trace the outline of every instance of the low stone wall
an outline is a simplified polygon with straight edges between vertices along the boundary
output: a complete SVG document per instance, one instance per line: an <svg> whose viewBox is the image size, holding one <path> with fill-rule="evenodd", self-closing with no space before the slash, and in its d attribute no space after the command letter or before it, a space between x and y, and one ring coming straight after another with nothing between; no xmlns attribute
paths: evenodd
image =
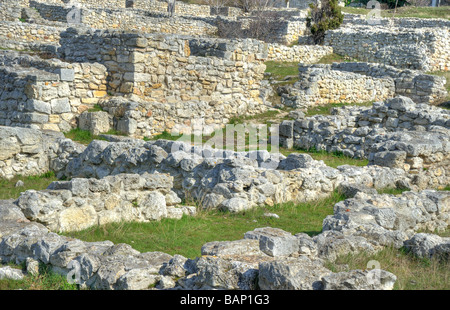
<svg viewBox="0 0 450 310"><path fill-rule="evenodd" d="M12 4L11 6L11 1L5 0L0 0L0 21L11 21L18 22L21 17L22 6L25 6L27 1L21 1L23 0L15 1L13 6Z"/></svg>
<svg viewBox="0 0 450 310"><path fill-rule="evenodd" d="M39 58L12 52L5 52L0 55L0 78L2 82L0 89L0 125L25 127L66 132L73 128L77 127L77 116L90 108L106 95L107 74L105 66L98 64L88 64L80 63L70 64L55 60L46 61Z"/></svg>
<svg viewBox="0 0 450 310"><path fill-rule="evenodd" d="M447 47L450 45L450 31L448 27L438 28L402 28L388 27L356 26L352 26L329 31L325 34L325 45L332 46L335 53L356 58L362 61L382 63L394 66L400 68L405 68L426 71L447 71L450 65L450 54Z"/></svg>
<svg viewBox="0 0 450 310"><path fill-rule="evenodd" d="M65 169L58 172L58 176L99 178L122 173L137 173L152 172L167 173L174 177L173 190L182 198L193 199L206 209L220 209L236 212L259 206L272 205L291 201L295 202L308 201L327 196L343 182L366 185L377 188L395 187L399 185L417 189L429 185L424 183L418 183L417 175L410 175L402 169L373 166L364 167L342 166L337 169L331 168L305 154L292 154L287 157L277 153L270 153L266 151L244 152L236 152L213 149L178 142L162 140L145 142L141 140L127 139L120 142L93 141L82 154L68 163ZM425 173L419 171L420 176Z"/></svg>
<svg viewBox="0 0 450 310"><path fill-rule="evenodd" d="M27 219L41 223L54 232L79 231L94 226L123 221L147 222L167 218L181 218L184 214L191 215L195 214L195 208L189 207L174 207L182 201L172 190L172 177L162 174L145 174L141 176L133 174L122 174L101 179L83 179L77 178L70 181L58 181L50 184L47 190L39 191L29 190L23 193L15 202L22 211Z"/></svg>
<svg viewBox="0 0 450 310"><path fill-rule="evenodd" d="M405 96L410 98L417 103L438 103L445 99L448 94L445 87L446 81L445 77L432 75L413 70L402 70L388 65L359 62L351 63L347 62L341 63L333 63L330 67L334 70L338 70L355 73L368 76L381 78L385 77L389 77L393 79L395 83L395 96Z"/></svg>
<svg viewBox="0 0 450 310"><path fill-rule="evenodd" d="M0 143L1 147L0 162L0 178L4 178L9 179L18 174L27 175L37 175L48 171L49 166L48 159L44 152L44 136L40 132L29 129L22 129L0 126Z"/></svg>
<svg viewBox="0 0 450 310"><path fill-rule="evenodd" d="M28 176L39 175L54 170L62 169L73 156L79 155L85 148L67 139L60 133L43 131L26 128L0 126L0 143L2 151L0 155L0 178L10 179L17 175Z"/></svg>
<svg viewBox="0 0 450 310"><path fill-rule="evenodd" d="M348 236L361 236L387 246L386 241L391 239L391 244L397 247L401 246L418 231L445 231L450 224L450 203L450 193L446 191L425 190L420 192L404 192L401 196L387 195L381 195L361 193L353 198L337 203L334 209L334 215L327 216L323 223L323 228L324 232L334 232L338 231ZM428 253L422 257L430 257L432 253ZM434 254L445 254L445 251ZM379 236L385 236L385 238L379 238ZM445 259L445 256L440 257Z"/></svg>
<svg viewBox="0 0 450 310"><path fill-rule="evenodd" d="M272 43L268 45L268 60L286 62L295 62L307 64L312 64L318 62L323 56L329 55L333 53L333 48L328 46L308 45L295 45L291 47L279 44Z"/></svg>
<svg viewBox="0 0 450 310"><path fill-rule="evenodd" d="M295 121L284 121L280 126L280 141L284 147L291 148L310 149L323 150L329 152L338 152L350 157L363 158L369 158L370 165L377 165L398 168L415 173L419 171L425 171L426 176L420 181L429 186L444 187L449 183L450 172L448 163L450 157L448 139L449 141L450 115L446 110L425 105L416 105L409 98L399 97L380 102L374 103L372 108L336 108L331 116L315 116L307 118L301 118Z"/></svg>
<svg viewBox="0 0 450 310"><path fill-rule="evenodd" d="M217 15L211 6L207 5L186 4L186 3L180 1L176 1L175 10L174 14L181 15L204 16L208 16ZM164 1L158 1L134 0L133 8L145 10L152 12L159 12L166 13L168 4ZM226 10L219 11L220 15L231 16L238 16L243 14L242 9L231 7Z"/></svg>
<svg viewBox="0 0 450 310"><path fill-rule="evenodd" d="M408 18L402 17L390 18L392 17L387 18L381 17L376 19L376 16L372 16L372 22L376 22L375 26L391 27L412 28L416 29L419 28L446 28L450 27L450 21L445 19L425 18ZM356 25L360 25L365 26L370 25L366 16L364 15L352 14L344 13L344 18L342 27L350 28Z"/></svg>
<svg viewBox="0 0 450 310"><path fill-rule="evenodd" d="M347 270L335 273L326 268L325 262L333 262L340 256L360 253L373 254L387 247L404 248L420 257L448 260L448 247L449 239L430 234L415 233L417 229L445 229L449 225L448 193L429 190L417 193L405 192L400 197L367 193L367 189L357 186L356 196L336 204L334 214L324 219L323 232L313 237L303 233L293 235L278 228L266 227L246 232L242 240L208 242L201 247L202 256L194 259L188 259L180 255L173 256L160 252L140 253L127 244L114 244L110 241L96 242L87 242L55 234L40 224L27 221L20 208L8 201L0 203L0 263L25 264L28 274L35 274L40 263L47 265L55 272L66 276L75 275L77 284L84 288L107 290L144 290L151 286L161 289L214 289L253 290L257 289L274 290L339 290L343 289L372 290L391 290L397 279L395 275L379 268L372 270ZM99 181L88 181L98 185ZM24 275L15 273L18 278Z"/></svg>
<svg viewBox="0 0 450 310"><path fill-rule="evenodd" d="M88 0L78 0L75 2L83 7L89 7L96 8L100 7L104 8L109 7L121 8L125 8L126 0L94 0L96 1ZM31 6L31 4L34 2L42 4L46 4L51 5L63 7L69 7L70 3L71 2L67 3L69 2L65 0L21 0L25 3L29 2Z"/></svg>
<svg viewBox="0 0 450 310"><path fill-rule="evenodd" d="M381 77L373 77L350 72L336 70L330 65L305 65L299 64L300 80L294 84L286 93L282 94L282 103L287 106L304 109L314 106L332 103L360 103L379 100L383 100L394 96L395 92L395 84L393 80L387 76Z"/></svg>
<svg viewBox="0 0 450 310"><path fill-rule="evenodd" d="M34 24L17 22L0 21L0 41L7 40L21 42L38 42L42 44L53 44L59 42L60 38L60 33L65 29L58 27L46 26Z"/></svg>
<svg viewBox="0 0 450 310"><path fill-rule="evenodd" d="M444 77L425 74L419 71L411 70L401 70L389 65L359 62L352 63L342 62L329 65L299 65L300 79L282 95L282 101L285 105L300 108L331 103L346 102L355 103L382 100L396 96L406 96L418 103L425 103L430 104L442 102L447 96L445 85L446 81Z"/></svg>
<svg viewBox="0 0 450 310"><path fill-rule="evenodd" d="M218 28L211 24L195 18L186 18L182 17L170 18L166 16L156 16L149 14L146 11L125 9L120 10L114 9L81 9L81 23L85 26L92 27L98 29L118 29L126 31L140 31L148 33L164 33L181 34L199 36L215 36Z"/></svg>
<svg viewBox="0 0 450 310"><path fill-rule="evenodd" d="M261 42L253 40L236 40L232 41L181 36L164 36L157 34L125 34L118 32L109 32L98 31L92 33L71 28L62 36L62 56L70 61L96 61L105 65L109 73L108 92L118 95L134 94L136 98L130 101L133 118L141 124L141 131L136 135L149 136L166 130L170 131L175 124L185 125L184 121L196 118L207 118L221 127L233 116L244 113L254 114L262 112L267 108L259 97L259 90L265 67L264 62L266 55L265 47ZM113 107L115 100L101 104L108 110ZM126 111L121 108L122 112L119 117L124 116ZM210 110L201 111L208 105ZM131 130L126 131L130 134L136 134ZM205 114L211 110L211 115ZM123 105L119 100L118 106Z"/></svg>

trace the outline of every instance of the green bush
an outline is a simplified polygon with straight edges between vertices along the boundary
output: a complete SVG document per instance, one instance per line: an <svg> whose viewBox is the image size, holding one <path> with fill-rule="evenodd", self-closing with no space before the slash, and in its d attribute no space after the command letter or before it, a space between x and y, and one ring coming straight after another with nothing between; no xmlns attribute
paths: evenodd
<svg viewBox="0 0 450 310"><path fill-rule="evenodd" d="M320 8L316 5L310 4L311 10L310 15L307 19L307 26L310 30L315 43L316 44L323 44L326 31L339 28L343 21L343 15L341 9L338 5L338 0L324 0Z"/></svg>

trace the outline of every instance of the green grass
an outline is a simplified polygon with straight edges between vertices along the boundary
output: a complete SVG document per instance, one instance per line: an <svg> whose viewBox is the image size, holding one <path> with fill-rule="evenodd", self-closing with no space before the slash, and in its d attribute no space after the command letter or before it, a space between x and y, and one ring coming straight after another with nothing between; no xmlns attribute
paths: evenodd
<svg viewBox="0 0 450 310"><path fill-rule="evenodd" d="M354 62L358 61L358 60L349 56L343 56L335 53L331 53L333 54L326 55L321 58L317 63L318 64L331 64L335 62L339 63L344 62Z"/></svg>
<svg viewBox="0 0 450 310"><path fill-rule="evenodd" d="M106 140L106 139L100 136L96 136L91 133L90 131L77 128L76 128L64 133L65 137L72 140L84 145L88 145L89 144L94 140ZM111 130L104 134L119 135L123 135L118 132L114 130Z"/></svg>
<svg viewBox="0 0 450 310"><path fill-rule="evenodd" d="M20 195L20 193L30 189L37 190L42 190L47 188L50 183L57 180L53 172L48 172L41 175L35 176L15 176L12 180L0 179L0 200L11 199L17 199ZM21 179L24 183L24 187L15 187L15 184Z"/></svg>
<svg viewBox="0 0 450 310"><path fill-rule="evenodd" d="M160 134L156 135L155 135L149 138L150 137L145 137L144 140L148 141L152 141L161 139L168 140L177 140L182 136L173 135L170 133L166 131L165 131Z"/></svg>
<svg viewBox="0 0 450 310"><path fill-rule="evenodd" d="M325 151L319 151L314 148L307 150L296 148L292 150L285 149L280 147L280 151L283 155L287 156L292 153L297 153L306 154L310 155L313 159L320 161L321 159L325 164L330 167L336 168L343 165L362 166L368 166L368 159L359 159L351 158L346 156L341 153L329 153Z"/></svg>
<svg viewBox="0 0 450 310"><path fill-rule="evenodd" d="M19 289L24 290L78 290L78 286L75 284L71 284L67 282L66 277L55 273L50 270L48 266L41 264L39 268L39 274L35 275L29 275L25 276L23 280L0 280L0 290L15 290ZM24 269L24 266L10 266L13 268Z"/></svg>
<svg viewBox="0 0 450 310"><path fill-rule="evenodd" d="M277 227L294 234L302 232L312 235L319 234L322 230L322 221L328 215L333 214L333 205L346 198L334 191L329 197L315 201L302 203L286 203L274 206L256 207L250 210L236 214L225 212L200 210L196 217L184 216L181 220L165 219L157 222L143 223L118 223L95 227L79 232L64 233L64 235L87 241L93 241L110 240L115 243L127 243L140 252L155 251L161 251L172 255L179 254L189 258L194 258L201 255L201 248L205 243L213 241L226 241L242 239L245 233L259 227ZM279 219L263 216L266 211L280 215Z"/></svg>
<svg viewBox="0 0 450 310"><path fill-rule="evenodd" d="M345 106L355 106L370 107L373 105L373 101L368 101L370 102L354 103L332 103L324 105L317 106L309 108L305 113L305 116L308 117L316 115L330 115L332 107L333 108L337 108Z"/></svg>
<svg viewBox="0 0 450 310"><path fill-rule="evenodd" d="M292 76L292 78L282 84L292 84L299 80L298 62L287 62L269 61L265 62L266 68L265 72L270 73L272 77L276 80L284 80L288 76ZM277 85L281 85L281 83Z"/></svg>
<svg viewBox="0 0 450 310"><path fill-rule="evenodd" d="M397 280L394 286L394 290L446 290L450 289L450 261L439 261L435 259L418 258L407 252L402 249L397 249L388 247L373 255L370 255L366 253L352 254L342 256L337 258L336 262L328 262L325 266L334 272L358 269L369 269L367 265L370 260L374 260L378 261L382 270L386 270L396 275Z"/></svg>
<svg viewBox="0 0 450 310"><path fill-rule="evenodd" d="M409 191L409 189L393 188L386 188L382 189L377 189L378 194L385 194L396 195L400 195L404 192Z"/></svg>
<svg viewBox="0 0 450 310"><path fill-rule="evenodd" d="M103 109L99 104L95 104L93 107L88 110L88 112L96 112L103 111Z"/></svg>
<svg viewBox="0 0 450 310"><path fill-rule="evenodd" d="M394 9L385 10L381 10L381 17L398 17L409 18L413 17L418 18L437 18L450 19L450 9L448 6L436 7L437 8L429 7L422 7L404 6L397 9L394 15ZM367 15L371 10L363 8L344 7L346 8L342 8L342 12L345 13Z"/></svg>

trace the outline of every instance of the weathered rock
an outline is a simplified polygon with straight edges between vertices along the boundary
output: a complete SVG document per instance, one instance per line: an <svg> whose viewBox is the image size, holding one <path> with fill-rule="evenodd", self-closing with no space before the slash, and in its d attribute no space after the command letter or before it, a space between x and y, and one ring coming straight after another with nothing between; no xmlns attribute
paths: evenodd
<svg viewBox="0 0 450 310"><path fill-rule="evenodd" d="M258 228L252 231L245 233L244 238L247 239L254 239L259 240L259 246L261 251L270 256L276 257L281 256L289 256L298 252L299 248L299 243L296 237L289 233L277 228L265 227L267 228Z"/></svg>
<svg viewBox="0 0 450 310"><path fill-rule="evenodd" d="M188 259L184 257L181 255L174 255L174 257L166 264L168 265L163 266L161 271L162 275L176 277L184 277L188 271L189 269L186 264L188 260Z"/></svg>
<svg viewBox="0 0 450 310"><path fill-rule="evenodd" d="M346 197L349 198L353 198L357 193L362 192L368 194L377 194L377 193L376 189L372 188L369 187L363 184L349 183L341 183L338 188L338 191Z"/></svg>
<svg viewBox="0 0 450 310"><path fill-rule="evenodd" d="M331 274L332 272L323 266L323 262L318 260L312 260L303 255L298 258L285 258L270 262L264 262L259 264L259 275L258 279L259 287L263 290L319 290L323 289L322 278L327 275Z"/></svg>
<svg viewBox="0 0 450 310"><path fill-rule="evenodd" d="M6 267L0 267L0 280L10 279L11 280L22 280L24 277L23 271L19 269L15 269L9 266L4 266Z"/></svg>
<svg viewBox="0 0 450 310"><path fill-rule="evenodd" d="M324 290L392 290L397 279L395 275L386 271L378 269L374 269L369 271L355 270L344 272L334 273L323 277L322 280Z"/></svg>
<svg viewBox="0 0 450 310"><path fill-rule="evenodd" d="M404 245L407 250L411 252L415 255L422 258L435 258L439 259L448 260L450 253L450 238L441 237L436 235L424 233L419 233L414 235L411 239L405 241Z"/></svg>
<svg viewBox="0 0 450 310"><path fill-rule="evenodd" d="M136 268L138 269L133 269L122 275L118 279L116 283L114 288L118 290L143 290L148 289L160 280L162 276L153 274L152 268Z"/></svg>
<svg viewBox="0 0 450 310"><path fill-rule="evenodd" d="M263 255L260 249L259 244L259 240L241 239L243 240L229 241L221 241L223 242L216 241L207 243L201 247L201 251L202 255L218 256L239 255Z"/></svg>
<svg viewBox="0 0 450 310"><path fill-rule="evenodd" d="M256 265L243 262L224 259L220 257L205 256L198 259L196 266L198 271L196 276L193 279L194 288L209 289L238 289L247 290L256 288L257 274Z"/></svg>

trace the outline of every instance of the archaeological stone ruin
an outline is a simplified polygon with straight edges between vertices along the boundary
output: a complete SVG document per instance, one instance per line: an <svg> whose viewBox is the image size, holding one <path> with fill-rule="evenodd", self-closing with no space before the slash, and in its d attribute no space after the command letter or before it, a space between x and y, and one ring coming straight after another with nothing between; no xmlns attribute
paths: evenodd
<svg viewBox="0 0 450 310"><path fill-rule="evenodd" d="M373 26L363 15L345 14L341 27L326 32L323 45L313 44L307 22L310 1L274 1L262 11L249 12L239 7L220 7L176 1L173 17L168 12L168 2L156 0L73 1L55 0L0 0L0 181L52 173L58 178L45 189L21 191L20 196L0 201L0 279L22 279L43 264L56 273L67 277L77 265L79 288L111 290L392 290L398 279L396 274L383 269L330 270L329 264L343 255L363 253L374 254L387 248L401 249L414 257L449 262L450 238L443 234L450 226L450 118L448 84L445 75L450 69L450 23L449 19L382 18ZM290 233L274 225L249 230L238 240L204 242L200 257L192 258L160 252L140 252L125 243L115 244L108 240L89 242L68 237L64 234L107 224L126 222L150 223L167 219L178 220L211 210L238 215L248 210L291 203L300 204L328 197L337 191L346 198L335 204L333 214L324 217L320 234ZM265 149L228 149L219 143L226 128L240 128L236 120L253 119L281 111L282 118L275 117L248 134L270 130ZM367 161L367 165L340 165L334 168L313 157L314 153L337 154L350 159ZM266 70L269 63L294 63L297 74L278 81ZM78 130L89 133L93 138L87 145L68 138L68 133ZM252 29L262 17L268 30L257 37ZM320 63L321 58L338 54L349 61ZM312 115L309 109L334 105L328 114ZM211 144L190 140L198 135L217 138ZM400 194L383 194L384 189L402 190ZM24 265L26 271L15 269L8 264ZM181 139L167 139L168 134Z"/></svg>

